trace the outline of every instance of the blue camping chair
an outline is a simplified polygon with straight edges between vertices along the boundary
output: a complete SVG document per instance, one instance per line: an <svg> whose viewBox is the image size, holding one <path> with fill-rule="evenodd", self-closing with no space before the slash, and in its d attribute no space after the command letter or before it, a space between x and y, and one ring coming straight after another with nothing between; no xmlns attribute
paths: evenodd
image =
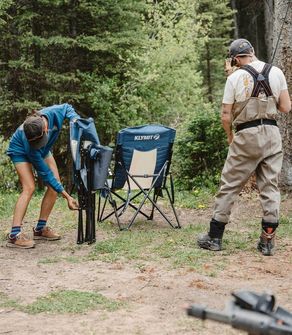
<svg viewBox="0 0 292 335"><path fill-rule="evenodd" d="M153 220L154 210L158 211L171 227L176 228L181 228L179 221L174 205L174 189L170 169L172 153L172 149L175 137L175 130L161 125L154 124L136 127L126 128L118 132L115 154L115 164L112 179L105 194L105 200L103 206L101 206L101 198L99 198L98 213L98 221L104 221L114 214L117 219L118 225L120 229L130 229L139 213L149 220ZM170 203L176 223L174 224L157 204L158 197L163 196L163 192L165 192ZM134 214L126 227L122 227L120 217L129 206L134 210ZM147 200L151 202L151 214L146 214L142 208ZM113 208L109 214L105 215L105 208L108 199ZM126 198L115 192L120 189L124 189L128 192ZM136 206L133 202L133 200L137 201L140 194L142 197L140 204ZM169 190L167 181L168 177L170 181L170 190ZM122 204L118 205L116 199L120 200ZM131 192L135 190L135 195Z"/></svg>
<svg viewBox="0 0 292 335"><path fill-rule="evenodd" d="M73 163L73 187L71 191L71 194L74 187L77 189L79 205L78 226L77 243L80 244L86 242L91 243L95 242L96 237L95 226L95 193L96 191L104 188L107 179L109 167L112 155L112 149L101 145L97 134L93 119L92 118L86 119L81 118L70 122L70 145ZM83 211L85 211L86 220L85 221L85 233L84 235Z"/></svg>

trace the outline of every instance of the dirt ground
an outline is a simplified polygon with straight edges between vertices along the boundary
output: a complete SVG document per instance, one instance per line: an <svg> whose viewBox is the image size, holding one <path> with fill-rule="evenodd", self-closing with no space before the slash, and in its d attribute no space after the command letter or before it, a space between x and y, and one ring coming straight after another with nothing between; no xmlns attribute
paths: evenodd
<svg viewBox="0 0 292 335"><path fill-rule="evenodd" d="M72 230L67 233L61 241L51 242L39 242L36 248L31 250L18 250L6 248L5 242L1 242L0 251L0 291L23 304L31 303L37 298L56 290L97 291L108 298L126 302L127 306L116 311L95 310L81 314L50 314L42 313L35 315L25 313L11 307L0 308L0 334L173 334L196 334L200 335L223 334L244 334L229 327L212 322L204 322L186 316L184 306L190 303L199 303L212 308L223 309L232 291L245 289L258 292L270 292L276 295L277 303L286 308L292 310L292 242L288 239L281 239L277 241L281 246L274 257L263 257L256 250L252 251L239 250L234 254L228 255L229 262L217 277L208 276L187 268L170 269L163 260L157 262L149 261L142 269L135 266L135 261L107 263L99 261L91 261L76 263L62 261L50 264L44 264L38 261L47 257L70 257L70 247L75 244L76 232ZM235 229L246 218L258 215L260 221L260 210L258 202L254 201L254 197L242 197L235 205L229 229ZM199 215L201 221L209 222L211 209L202 211L179 209L182 226L185 227ZM74 251L74 256L83 256L93 246L83 245ZM291 199L283 201L282 210L287 216L291 214ZM216 264L206 264L206 266L216 266Z"/></svg>

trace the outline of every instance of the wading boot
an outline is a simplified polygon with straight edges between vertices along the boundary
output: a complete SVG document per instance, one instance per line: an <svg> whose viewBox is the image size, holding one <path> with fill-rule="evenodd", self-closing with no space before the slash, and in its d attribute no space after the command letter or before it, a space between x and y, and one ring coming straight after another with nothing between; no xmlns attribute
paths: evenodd
<svg viewBox="0 0 292 335"><path fill-rule="evenodd" d="M205 249L213 251L218 251L222 250L222 239L225 227L226 224L218 221L214 219L212 219L210 223L210 229L208 233L206 234L200 234L197 239L197 243L199 247Z"/></svg>
<svg viewBox="0 0 292 335"><path fill-rule="evenodd" d="M265 256L270 256L274 255L275 247L275 231L271 232L273 233L268 233L263 229L257 246L258 250Z"/></svg>
<svg viewBox="0 0 292 335"><path fill-rule="evenodd" d="M218 238L212 238L208 235L210 234L201 234L198 236L197 243L200 248L207 249L213 251L218 251L222 250L222 239Z"/></svg>

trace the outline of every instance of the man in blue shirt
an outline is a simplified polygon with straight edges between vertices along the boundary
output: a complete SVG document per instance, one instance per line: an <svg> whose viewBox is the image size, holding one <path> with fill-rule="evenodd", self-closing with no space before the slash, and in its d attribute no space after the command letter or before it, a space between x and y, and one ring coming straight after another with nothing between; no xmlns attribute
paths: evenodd
<svg viewBox="0 0 292 335"><path fill-rule="evenodd" d="M36 170L38 175L48 187L42 201L39 219L37 224L33 231L33 239L56 240L61 239L60 235L56 234L52 229L46 226L47 221L57 198L58 192L68 201L68 207L72 210L78 210L78 202L67 193L61 183L56 162L50 151L60 132L65 119L69 119L72 122L79 117L72 106L68 104L55 105L45 108L26 119L22 125L16 130L11 139L7 153L14 164L22 187L22 191L15 205L11 232L8 237L7 246L17 248L33 248L35 245L34 241L28 238L21 230L22 222L35 189L35 182L32 167Z"/></svg>

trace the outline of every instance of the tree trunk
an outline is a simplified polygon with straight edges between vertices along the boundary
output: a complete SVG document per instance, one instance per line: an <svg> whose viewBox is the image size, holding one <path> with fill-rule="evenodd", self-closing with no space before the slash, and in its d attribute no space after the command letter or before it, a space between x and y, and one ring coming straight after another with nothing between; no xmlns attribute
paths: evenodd
<svg viewBox="0 0 292 335"><path fill-rule="evenodd" d="M274 0L266 0L264 4L265 22L265 42L267 50L267 61L270 62L272 57L273 51L273 34L274 14Z"/></svg>
<svg viewBox="0 0 292 335"><path fill-rule="evenodd" d="M292 26L291 22L292 18L291 1L276 0L274 3L274 18L273 41L273 49L275 53L273 64L282 69L286 77L289 91L291 95L292 89L292 65L291 61L292 57ZM283 141L283 150L284 154L283 165L280 181L281 188L286 191L292 191L292 113L285 115L281 113L279 117L279 125Z"/></svg>
<svg viewBox="0 0 292 335"><path fill-rule="evenodd" d="M206 45L206 59L207 67L206 65L207 73L207 79L208 95L208 99L212 104L213 100L212 83L211 78L211 71L210 54L210 47L208 42Z"/></svg>

